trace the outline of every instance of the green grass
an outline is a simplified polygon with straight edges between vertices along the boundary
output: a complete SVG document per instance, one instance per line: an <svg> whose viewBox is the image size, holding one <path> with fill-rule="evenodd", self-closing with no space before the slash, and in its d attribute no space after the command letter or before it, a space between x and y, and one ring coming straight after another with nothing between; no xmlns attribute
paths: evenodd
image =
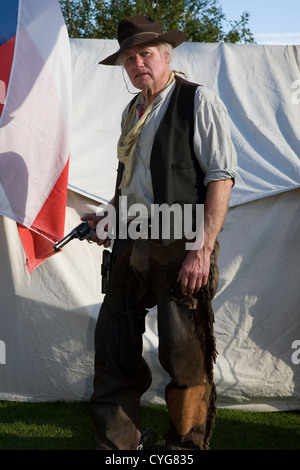
<svg viewBox="0 0 300 470"><path fill-rule="evenodd" d="M1 401L0 406L0 450L95 450L95 443L90 422L88 402L75 403L58 402L52 403L26 403ZM300 450L300 412L245 412L219 409L211 444L211 450ZM168 414L165 406L158 406L150 405L142 407L142 417L144 428L150 431L157 431L159 435L159 441L153 446L148 444L145 448L151 450L161 450L163 446L163 434L167 427L168 421Z"/></svg>

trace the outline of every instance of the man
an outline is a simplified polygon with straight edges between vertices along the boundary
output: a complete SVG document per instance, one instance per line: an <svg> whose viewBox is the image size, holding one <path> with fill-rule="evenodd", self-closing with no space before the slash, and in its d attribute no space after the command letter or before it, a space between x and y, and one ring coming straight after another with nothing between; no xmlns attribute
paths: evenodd
<svg viewBox="0 0 300 470"><path fill-rule="evenodd" d="M161 25L144 16L132 16L121 21L118 28L119 50L99 63L105 65L120 65L124 67L132 84L142 92L125 109L122 121L122 132L118 145L119 167L115 195L112 201L119 215L121 196L129 208L139 202L152 214L151 207L166 204L170 207L175 203L184 211L186 207L193 207L193 227L198 226L195 208L204 204L204 240L188 249L186 233L179 238L175 237L175 222L167 239L163 235L161 226L153 237L151 217L147 218L145 232L137 239L128 234L114 241L112 256L113 260L107 292L101 307L95 333L95 367L94 390L91 400L91 413L99 449L136 449L140 441L141 429L139 406L141 396L151 385L151 371L142 356L142 336L145 330L145 317L148 309L157 305L157 320L160 363L170 376L170 381L166 387L165 396L170 418L170 425L166 437L166 449L207 449L214 422L216 393L213 378L213 364L216 355L213 328L212 300L218 285L217 259L219 248L217 238L225 220L231 188L235 179L236 155L231 141L227 111L218 97L203 87L184 80L170 70L171 50L185 41L185 35L178 31L163 32ZM85 218L95 228L101 217L93 214ZM108 246L109 242L97 232L100 238L93 238L100 245Z"/></svg>

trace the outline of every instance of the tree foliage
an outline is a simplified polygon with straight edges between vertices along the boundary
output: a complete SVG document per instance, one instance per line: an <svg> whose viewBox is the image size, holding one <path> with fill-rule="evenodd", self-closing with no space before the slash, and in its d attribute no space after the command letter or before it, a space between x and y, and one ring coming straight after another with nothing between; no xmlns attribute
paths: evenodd
<svg viewBox="0 0 300 470"><path fill-rule="evenodd" d="M198 42L226 42L235 43L239 42L248 43L254 42L254 38L248 26L249 12L243 12L237 21L229 21L224 14L218 0L158 0L154 1L148 0L59 0L70 37L75 38L86 38L115 39L119 20L127 16L139 14L151 17L162 24L165 31L176 29L184 31L187 37L187 41Z"/></svg>

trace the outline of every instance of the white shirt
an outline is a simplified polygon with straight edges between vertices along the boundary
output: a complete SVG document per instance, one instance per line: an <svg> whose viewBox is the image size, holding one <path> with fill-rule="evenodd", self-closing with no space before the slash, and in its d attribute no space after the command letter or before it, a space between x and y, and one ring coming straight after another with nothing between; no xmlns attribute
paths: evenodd
<svg viewBox="0 0 300 470"><path fill-rule="evenodd" d="M200 86L196 89L194 105L194 137L193 142L194 150L200 166L205 176L204 182L205 186L212 181L235 178L237 165L237 155L231 139L229 117L226 107L217 95L205 87ZM149 211L152 203L154 203L150 168L150 160L154 138L162 117L166 111L173 91L175 87L175 80L174 82L156 98L156 104L150 113L138 140L132 177L129 185L121 190L121 196L127 196L127 206L137 203L144 204ZM139 118L139 112L143 103L143 97L137 105L135 123ZM122 116L122 126L129 110L129 104L125 109Z"/></svg>

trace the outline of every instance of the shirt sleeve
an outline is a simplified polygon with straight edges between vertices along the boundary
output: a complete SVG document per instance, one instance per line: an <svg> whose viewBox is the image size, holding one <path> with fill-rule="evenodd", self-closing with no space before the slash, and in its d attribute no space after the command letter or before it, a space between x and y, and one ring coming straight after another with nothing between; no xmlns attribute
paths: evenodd
<svg viewBox="0 0 300 470"><path fill-rule="evenodd" d="M195 117L194 142L194 150L202 170L205 175L204 183L206 186L209 182L227 179L235 179L237 167L237 155L231 137L230 122L227 110L224 104L218 96L210 90L204 87L198 87L195 94L194 119Z"/></svg>

